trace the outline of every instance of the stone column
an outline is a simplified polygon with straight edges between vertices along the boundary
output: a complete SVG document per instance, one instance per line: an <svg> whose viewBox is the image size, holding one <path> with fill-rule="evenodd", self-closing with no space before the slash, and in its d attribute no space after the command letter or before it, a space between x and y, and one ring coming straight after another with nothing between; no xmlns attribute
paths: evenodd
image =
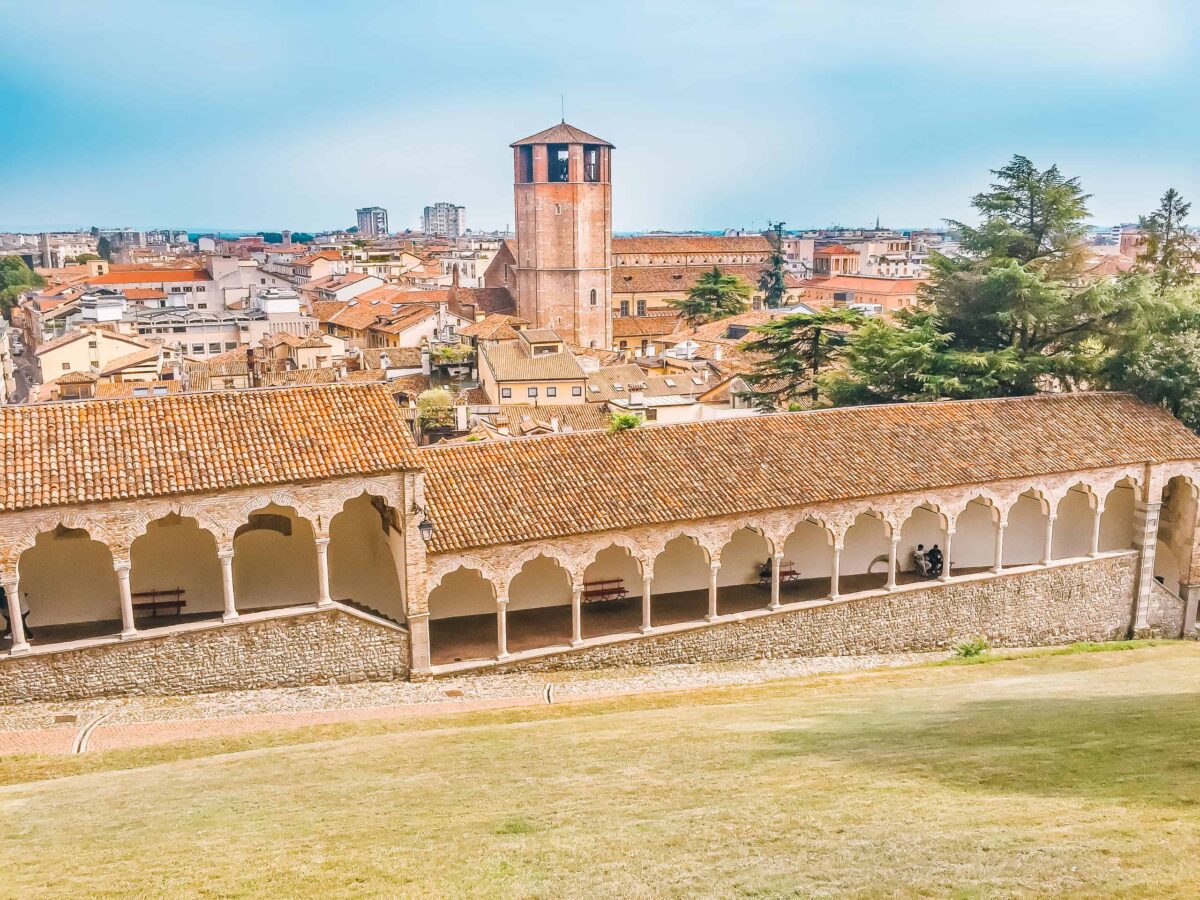
<svg viewBox="0 0 1200 900"><path fill-rule="evenodd" d="M945 535L945 547L943 555L943 569L939 581L946 582L950 580L952 573L952 542L955 532L955 528L947 528L944 533Z"/></svg>
<svg viewBox="0 0 1200 900"><path fill-rule="evenodd" d="M1101 523L1104 510L1103 504L1098 501L1093 516L1091 543L1089 555L1092 557L1098 556L1100 552Z"/></svg>
<svg viewBox="0 0 1200 900"><path fill-rule="evenodd" d="M429 622L429 613L425 612L408 616L406 620L409 628L410 642L410 673L414 676L424 676L432 673Z"/></svg>
<svg viewBox="0 0 1200 900"><path fill-rule="evenodd" d="M2 583L6 594L9 620L11 624L12 640L10 655L17 655L29 652L30 646L27 640L20 608L19 576L15 574L5 577Z"/></svg>
<svg viewBox="0 0 1200 900"><path fill-rule="evenodd" d="M122 624L121 639L127 639L137 636L137 631L135 623L130 582L130 562L124 559L114 561L114 567L118 580L119 594Z"/></svg>
<svg viewBox="0 0 1200 900"><path fill-rule="evenodd" d="M1043 565L1050 565L1053 561L1053 538L1054 526L1056 518L1054 514L1047 515L1046 524L1043 557L1041 563Z"/></svg>
<svg viewBox="0 0 1200 900"><path fill-rule="evenodd" d="M710 564L710 573L708 593L708 611L706 617L706 621L712 621L716 619L718 614L718 576L720 568L719 562Z"/></svg>
<svg viewBox="0 0 1200 900"><path fill-rule="evenodd" d="M572 589L572 631L571 646L578 646L583 643L582 634L582 584L575 583Z"/></svg>
<svg viewBox="0 0 1200 900"><path fill-rule="evenodd" d="M1149 627L1148 613L1152 591L1158 527L1161 509L1161 502L1150 502L1138 501L1135 507L1134 547L1139 551L1139 566L1135 588L1135 605L1133 621L1133 635L1145 633Z"/></svg>
<svg viewBox="0 0 1200 900"><path fill-rule="evenodd" d="M781 605L780 598L780 588L781 590L780 578L781 566L785 555L782 552L773 554L771 567L770 600L768 608L774 610L779 609Z"/></svg>
<svg viewBox="0 0 1200 900"><path fill-rule="evenodd" d="M651 617L651 598L652 584L653 580L652 576L643 576L642 605L642 622L640 630L643 634L648 633L652 630Z"/></svg>
<svg viewBox="0 0 1200 900"><path fill-rule="evenodd" d="M1000 574L1003 570L1004 539L1006 527L1006 522L1002 519L998 518L995 524L994 560L992 571L995 574Z"/></svg>
<svg viewBox="0 0 1200 900"><path fill-rule="evenodd" d="M508 658L510 655L508 651L507 628L507 607L509 601L507 597L497 597L497 631L498 651L497 658L501 660Z"/></svg>
<svg viewBox="0 0 1200 900"><path fill-rule="evenodd" d="M328 547L331 540L326 536L318 536L315 540L317 552L318 574L318 599L317 606L322 607L330 607L333 603L330 593L328 556Z"/></svg>
<svg viewBox="0 0 1200 900"><path fill-rule="evenodd" d="M889 545L888 568L887 580L885 586L885 590L889 591L893 591L897 588L898 570L898 551L900 540L900 536L893 536L890 540Z"/></svg>
<svg viewBox="0 0 1200 900"><path fill-rule="evenodd" d="M217 554L221 565L224 608L222 619L225 623L236 621L239 617L236 607L236 602L234 589L233 568L234 548L230 545L219 549Z"/></svg>
<svg viewBox="0 0 1200 900"><path fill-rule="evenodd" d="M840 556L843 549L843 545L840 541L834 543L833 548L831 564L830 591L828 598L831 602L840 598Z"/></svg>

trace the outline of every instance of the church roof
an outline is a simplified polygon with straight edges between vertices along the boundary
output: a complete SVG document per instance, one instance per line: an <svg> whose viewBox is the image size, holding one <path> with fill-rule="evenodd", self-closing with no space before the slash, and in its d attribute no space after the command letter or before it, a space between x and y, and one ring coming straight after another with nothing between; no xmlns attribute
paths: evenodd
<svg viewBox="0 0 1200 900"><path fill-rule="evenodd" d="M581 130L563 121L550 128L528 137L514 142L511 147L540 144L588 144L606 146L611 148L615 145Z"/></svg>
<svg viewBox="0 0 1200 900"><path fill-rule="evenodd" d="M431 551L439 553L603 531L758 512L828 502L1138 464L1200 458L1200 439L1165 411L1124 394L1078 393L991 400L936 402L844 408L663 426L645 426L621 433L589 432L421 449L429 514L436 527Z"/></svg>

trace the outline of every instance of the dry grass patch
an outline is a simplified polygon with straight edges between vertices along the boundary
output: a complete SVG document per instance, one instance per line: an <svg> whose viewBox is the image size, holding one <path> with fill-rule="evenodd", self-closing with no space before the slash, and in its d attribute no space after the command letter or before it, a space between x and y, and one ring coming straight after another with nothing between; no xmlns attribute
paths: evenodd
<svg viewBox="0 0 1200 900"><path fill-rule="evenodd" d="M995 665L921 668L546 709L483 713L415 725L368 723L231 742L102 754L88 763L96 772L0 789L0 858L11 894L90 895L331 895L612 897L825 895L906 896L1049 894L1158 896L1187 893L1200 877L1194 845L1200 800L1200 647L1178 644L1136 650L1011 659ZM6 775L19 778L21 761L12 760Z"/></svg>

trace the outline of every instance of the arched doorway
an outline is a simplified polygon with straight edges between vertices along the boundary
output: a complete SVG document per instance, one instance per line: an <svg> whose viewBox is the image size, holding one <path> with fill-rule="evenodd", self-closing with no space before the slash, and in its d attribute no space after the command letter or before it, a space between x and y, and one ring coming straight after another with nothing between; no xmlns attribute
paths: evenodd
<svg viewBox="0 0 1200 900"><path fill-rule="evenodd" d="M681 535L670 541L656 559L653 568L652 597L652 624L657 626L704 619L708 610L708 591L710 568L708 553L693 537Z"/></svg>
<svg viewBox="0 0 1200 900"><path fill-rule="evenodd" d="M248 521L235 532L233 568L235 592L239 612L261 609L278 608L316 603L318 599L317 553L313 528L308 520L298 515L293 508L270 504L249 515Z"/></svg>
<svg viewBox="0 0 1200 900"><path fill-rule="evenodd" d="M957 517L952 545L954 561L953 574L970 574L994 569L997 563L996 554L996 543L1000 512L990 499L980 496L971 499Z"/></svg>
<svg viewBox="0 0 1200 900"><path fill-rule="evenodd" d="M584 593L581 614L582 637L586 638L637 631L642 621L641 608L643 585L641 564L627 548L619 545L611 545L598 552L583 574Z"/></svg>
<svg viewBox="0 0 1200 900"><path fill-rule="evenodd" d="M1060 500L1057 508L1053 539L1053 559L1068 559L1090 555L1098 505L1098 499L1086 485L1076 484Z"/></svg>
<svg viewBox="0 0 1200 900"><path fill-rule="evenodd" d="M332 598L382 615L397 622L404 622L404 612L396 558L393 554L392 540L397 540L402 547L401 533L395 526L393 511L382 499L364 493L346 503L341 511L330 521L329 536L330 593Z"/></svg>
<svg viewBox="0 0 1200 900"><path fill-rule="evenodd" d="M445 575L429 594L428 602L430 621L429 625L431 662L436 665L479 659L494 658L498 652L496 615L497 607L494 585L479 570L462 567L454 570Z"/></svg>
<svg viewBox="0 0 1200 900"><path fill-rule="evenodd" d="M718 578L718 614L726 614L763 608L770 604L770 583L769 576L773 552L770 542L758 531L749 527L743 527L734 532L721 551Z"/></svg>
<svg viewBox="0 0 1200 900"><path fill-rule="evenodd" d="M1134 547L1136 505L1138 494L1137 485L1128 479L1124 479L1112 488L1105 497L1100 529L1099 550L1105 552L1128 550Z"/></svg>
<svg viewBox="0 0 1200 900"><path fill-rule="evenodd" d="M901 527L901 539L897 548L898 560L897 564L901 574L898 579L901 583L915 583L933 581L939 576L924 574L918 568L917 554L929 553L935 546L943 553L943 566L948 566L954 561L945 555L947 519L943 513L930 505L922 505L913 509Z"/></svg>
<svg viewBox="0 0 1200 900"><path fill-rule="evenodd" d="M812 520L805 520L798 523L785 540L783 546L783 569L786 574L780 588L782 603L816 600L828 597L831 591L833 540L830 530L823 525Z"/></svg>
<svg viewBox="0 0 1200 900"><path fill-rule="evenodd" d="M865 512L858 515L846 533L840 560L840 593L846 594L883 588L887 583L891 536L889 524L877 512Z"/></svg>
<svg viewBox="0 0 1200 900"><path fill-rule="evenodd" d="M1033 565L1043 562L1046 552L1046 533L1048 517L1048 503L1044 496L1031 490L1020 495L1009 512L1004 544L1004 567Z"/></svg>
<svg viewBox="0 0 1200 900"><path fill-rule="evenodd" d="M570 643L572 623L571 622L572 585L570 573L555 559L542 554L525 562L518 573L511 580L508 592L507 617L508 652L513 652Z"/></svg>
<svg viewBox="0 0 1200 900"><path fill-rule="evenodd" d="M144 533L134 540L130 549L130 585L134 603L159 602L172 599L172 592L179 591L178 600L184 604L180 610L184 619L219 617L225 611L221 569L217 554L217 542L212 533L201 527L196 519L172 513L150 522ZM154 616L139 618L137 623L140 628L177 621L168 609L157 609Z"/></svg>
<svg viewBox="0 0 1200 900"><path fill-rule="evenodd" d="M34 545L21 555L18 562L19 590L29 610L27 621L32 634L26 637L32 645L119 633L121 629L121 613L118 581L111 552L104 543L94 540L86 530L59 525L56 529L38 534Z"/></svg>

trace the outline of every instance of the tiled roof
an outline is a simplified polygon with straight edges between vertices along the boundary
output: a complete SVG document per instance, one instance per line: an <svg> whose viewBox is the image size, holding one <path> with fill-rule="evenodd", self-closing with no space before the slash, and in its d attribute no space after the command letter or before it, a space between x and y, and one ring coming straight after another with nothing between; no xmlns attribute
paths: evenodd
<svg viewBox="0 0 1200 900"><path fill-rule="evenodd" d="M422 364L422 356L420 347L393 347L391 348L364 348L359 350L358 360L360 366L364 369L383 369L383 357L387 356L388 368L420 368Z"/></svg>
<svg viewBox="0 0 1200 900"><path fill-rule="evenodd" d="M616 399L629 400L631 385L642 390L645 397L679 396L690 397L707 390L715 384L702 377L701 371L663 375L649 375L635 363L615 366L605 367L588 374L588 382L585 392L585 400L594 404Z"/></svg>
<svg viewBox="0 0 1200 900"><path fill-rule="evenodd" d="M523 145L561 143L590 144L614 147L611 143L581 130L563 121L550 128L515 142L509 146L514 147Z"/></svg>
<svg viewBox="0 0 1200 900"><path fill-rule="evenodd" d="M500 406L500 414L491 418L496 425L506 424L511 434L519 437L533 430L550 430L556 418L559 430L563 432L603 430L609 426L609 414L601 407L591 404L557 404L537 406L526 404L506 404Z"/></svg>
<svg viewBox="0 0 1200 900"><path fill-rule="evenodd" d="M591 432L421 450L429 512L436 529L431 550L438 552L677 521L693 520L822 502L1148 462L1200 458L1200 439L1162 409L1120 394L1078 393L1019 398L847 408L635 429L617 434Z"/></svg>
<svg viewBox="0 0 1200 900"><path fill-rule="evenodd" d="M96 386L96 399L133 398L136 392L145 392L149 394L165 392L169 394L175 394L181 392L183 387L182 382L177 380L135 381L113 383L101 383Z"/></svg>
<svg viewBox="0 0 1200 900"><path fill-rule="evenodd" d="M109 339L126 343L133 347L144 348L150 345L145 341L136 337L119 333L107 328L93 326L81 328L75 331L69 332L50 341L42 343L36 350L35 355L41 355L93 334Z"/></svg>
<svg viewBox="0 0 1200 900"><path fill-rule="evenodd" d="M712 265L690 266L636 266L614 267L612 271L612 294L617 295L627 293L684 292L695 286L701 276L711 271ZM757 265L718 265L723 274L740 276L754 287L762 271L762 267Z"/></svg>
<svg viewBox="0 0 1200 900"><path fill-rule="evenodd" d="M188 268L186 269L146 269L111 271L107 274L88 278L88 284L95 285L153 284L160 283L175 283L205 281L212 281L211 277L205 269Z"/></svg>
<svg viewBox="0 0 1200 900"><path fill-rule="evenodd" d="M519 317L498 313L493 313L486 316L481 321L475 322L458 329L458 333L463 336L474 337L481 340L509 340L517 338L517 327L529 325L528 321Z"/></svg>
<svg viewBox="0 0 1200 900"><path fill-rule="evenodd" d="M813 255L825 255L829 256L838 255L858 255L858 251L852 249L840 244L833 244L835 245L826 246L816 250Z"/></svg>
<svg viewBox="0 0 1200 900"><path fill-rule="evenodd" d="M128 300L136 300L165 299L167 295L161 289L155 288L126 288L123 292L125 296Z"/></svg>
<svg viewBox="0 0 1200 900"><path fill-rule="evenodd" d="M387 386L335 386L186 394L161 397L0 407L0 444L4 477L0 484L0 510L8 511L71 504L179 494L410 469L419 462L404 419Z"/></svg>
<svg viewBox="0 0 1200 900"><path fill-rule="evenodd" d="M680 324L680 316L676 312L669 315L626 316L615 316L612 321L614 338L637 338L666 335L675 332Z"/></svg>
<svg viewBox="0 0 1200 900"><path fill-rule="evenodd" d="M140 349L112 360L103 367L101 374L107 376L118 372L124 369L139 365L159 358L162 350L161 345Z"/></svg>
<svg viewBox="0 0 1200 900"><path fill-rule="evenodd" d="M585 376L583 370L570 352L564 351L531 356L520 346L520 342L515 341L481 346L479 356L480 362L489 366L497 381L582 380Z"/></svg>
<svg viewBox="0 0 1200 900"><path fill-rule="evenodd" d="M290 369L277 372L269 372L262 375L260 380L263 387L273 387L305 385L331 384L339 380L339 372L336 368L325 367L308 369Z"/></svg>
<svg viewBox="0 0 1200 900"><path fill-rule="evenodd" d="M800 283L800 287L836 291L854 291L860 293L869 293L889 296L915 294L920 287L928 282L924 279L912 278L889 278L877 276L847 275L839 275L823 279L808 279Z"/></svg>
<svg viewBox="0 0 1200 900"><path fill-rule="evenodd" d="M761 235L737 236L699 235L658 235L654 236L614 237L612 241L612 254L640 253L644 254L713 253L766 253L771 251L771 245L767 238Z"/></svg>

